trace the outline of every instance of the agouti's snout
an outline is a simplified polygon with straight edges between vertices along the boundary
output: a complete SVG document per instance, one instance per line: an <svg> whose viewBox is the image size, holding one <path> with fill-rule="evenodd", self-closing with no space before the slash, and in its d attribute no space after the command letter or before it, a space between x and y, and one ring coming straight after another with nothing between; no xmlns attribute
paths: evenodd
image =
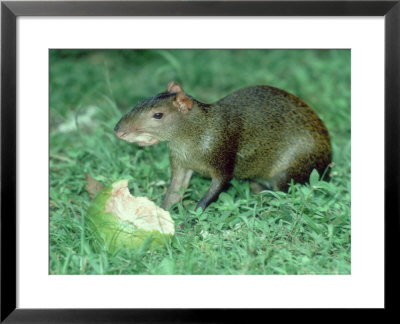
<svg viewBox="0 0 400 324"><path fill-rule="evenodd" d="M125 134L126 136L126 132L124 132L121 128L120 123L117 123L115 127L114 128L114 134L118 137L124 139Z"/></svg>
<svg viewBox="0 0 400 324"><path fill-rule="evenodd" d="M169 145L172 174L171 184L161 206L166 209L182 199L182 187L187 188L193 171L212 178L210 187L196 207L204 209L216 199L225 186L233 177L250 180L260 188L271 188L275 190L286 190L291 180L302 183L307 181L314 168L322 175L331 161L331 145L327 129L315 112L302 100L283 90L267 86L254 86L241 89L212 104L204 104L185 94L181 86L174 82L169 82L166 92L144 100L135 106L130 113L124 116L114 128L116 135L125 140L143 145L152 145L166 140Z"/></svg>

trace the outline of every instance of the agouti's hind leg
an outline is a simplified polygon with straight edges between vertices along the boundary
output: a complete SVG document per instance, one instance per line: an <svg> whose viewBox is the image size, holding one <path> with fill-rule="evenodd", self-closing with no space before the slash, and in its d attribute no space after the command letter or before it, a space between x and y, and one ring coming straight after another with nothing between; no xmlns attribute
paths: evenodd
<svg viewBox="0 0 400 324"><path fill-rule="evenodd" d="M251 191L255 194L262 192L260 191L269 190L273 190L273 188L271 184L269 182L261 180L257 180L255 181L250 181L250 187Z"/></svg>
<svg viewBox="0 0 400 324"><path fill-rule="evenodd" d="M289 188L289 184L290 184L292 178L294 178L295 182L304 183L304 181L302 178L298 177L295 176L296 173L291 173L291 169L287 169L280 172L275 175L271 178L271 182L273 189L273 190L287 192Z"/></svg>

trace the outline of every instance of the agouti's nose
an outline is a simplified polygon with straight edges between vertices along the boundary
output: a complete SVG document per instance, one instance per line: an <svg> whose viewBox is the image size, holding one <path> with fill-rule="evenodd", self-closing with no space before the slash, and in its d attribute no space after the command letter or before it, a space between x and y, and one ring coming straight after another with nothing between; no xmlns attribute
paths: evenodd
<svg viewBox="0 0 400 324"><path fill-rule="evenodd" d="M117 124L114 128L114 132L117 132L120 128L119 124Z"/></svg>

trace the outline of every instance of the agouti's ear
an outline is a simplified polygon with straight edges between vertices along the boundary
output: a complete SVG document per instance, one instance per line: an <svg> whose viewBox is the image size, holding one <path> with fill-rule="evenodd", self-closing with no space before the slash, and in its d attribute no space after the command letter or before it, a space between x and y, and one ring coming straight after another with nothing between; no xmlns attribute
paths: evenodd
<svg viewBox="0 0 400 324"><path fill-rule="evenodd" d="M167 87L167 91L170 92L176 93L176 95L175 99L173 103L175 107L177 107L180 112L182 113L186 113L192 108L193 104L193 100L185 95L182 87L177 83L173 81L170 81Z"/></svg>
<svg viewBox="0 0 400 324"><path fill-rule="evenodd" d="M182 113L186 113L191 110L191 109L193 105L193 100L185 95L183 91L176 93L176 97L173 103L175 107L177 107L180 112Z"/></svg>
<svg viewBox="0 0 400 324"><path fill-rule="evenodd" d="M183 92L183 88L177 83L173 81L172 81L168 83L167 90L169 92L174 92L178 93L179 92Z"/></svg>

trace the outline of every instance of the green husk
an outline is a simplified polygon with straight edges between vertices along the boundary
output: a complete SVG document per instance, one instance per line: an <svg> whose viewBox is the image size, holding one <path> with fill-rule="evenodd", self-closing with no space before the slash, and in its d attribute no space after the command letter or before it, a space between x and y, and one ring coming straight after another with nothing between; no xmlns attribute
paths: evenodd
<svg viewBox="0 0 400 324"><path fill-rule="evenodd" d="M117 187L126 186L127 191L127 180L120 180L102 189L92 202L88 210L87 219L87 223L94 234L94 238L101 244L106 247L109 251L113 251L119 248L138 248L145 242L152 248L165 247L171 240L173 236L173 229L169 228L167 232L164 232L162 227L155 223L153 230L143 229L132 221L124 220L119 217L117 212L111 212L107 211L107 203L110 199L114 199L113 195L113 191ZM124 210L124 212L134 214L129 210ZM173 227L173 221L171 220Z"/></svg>

